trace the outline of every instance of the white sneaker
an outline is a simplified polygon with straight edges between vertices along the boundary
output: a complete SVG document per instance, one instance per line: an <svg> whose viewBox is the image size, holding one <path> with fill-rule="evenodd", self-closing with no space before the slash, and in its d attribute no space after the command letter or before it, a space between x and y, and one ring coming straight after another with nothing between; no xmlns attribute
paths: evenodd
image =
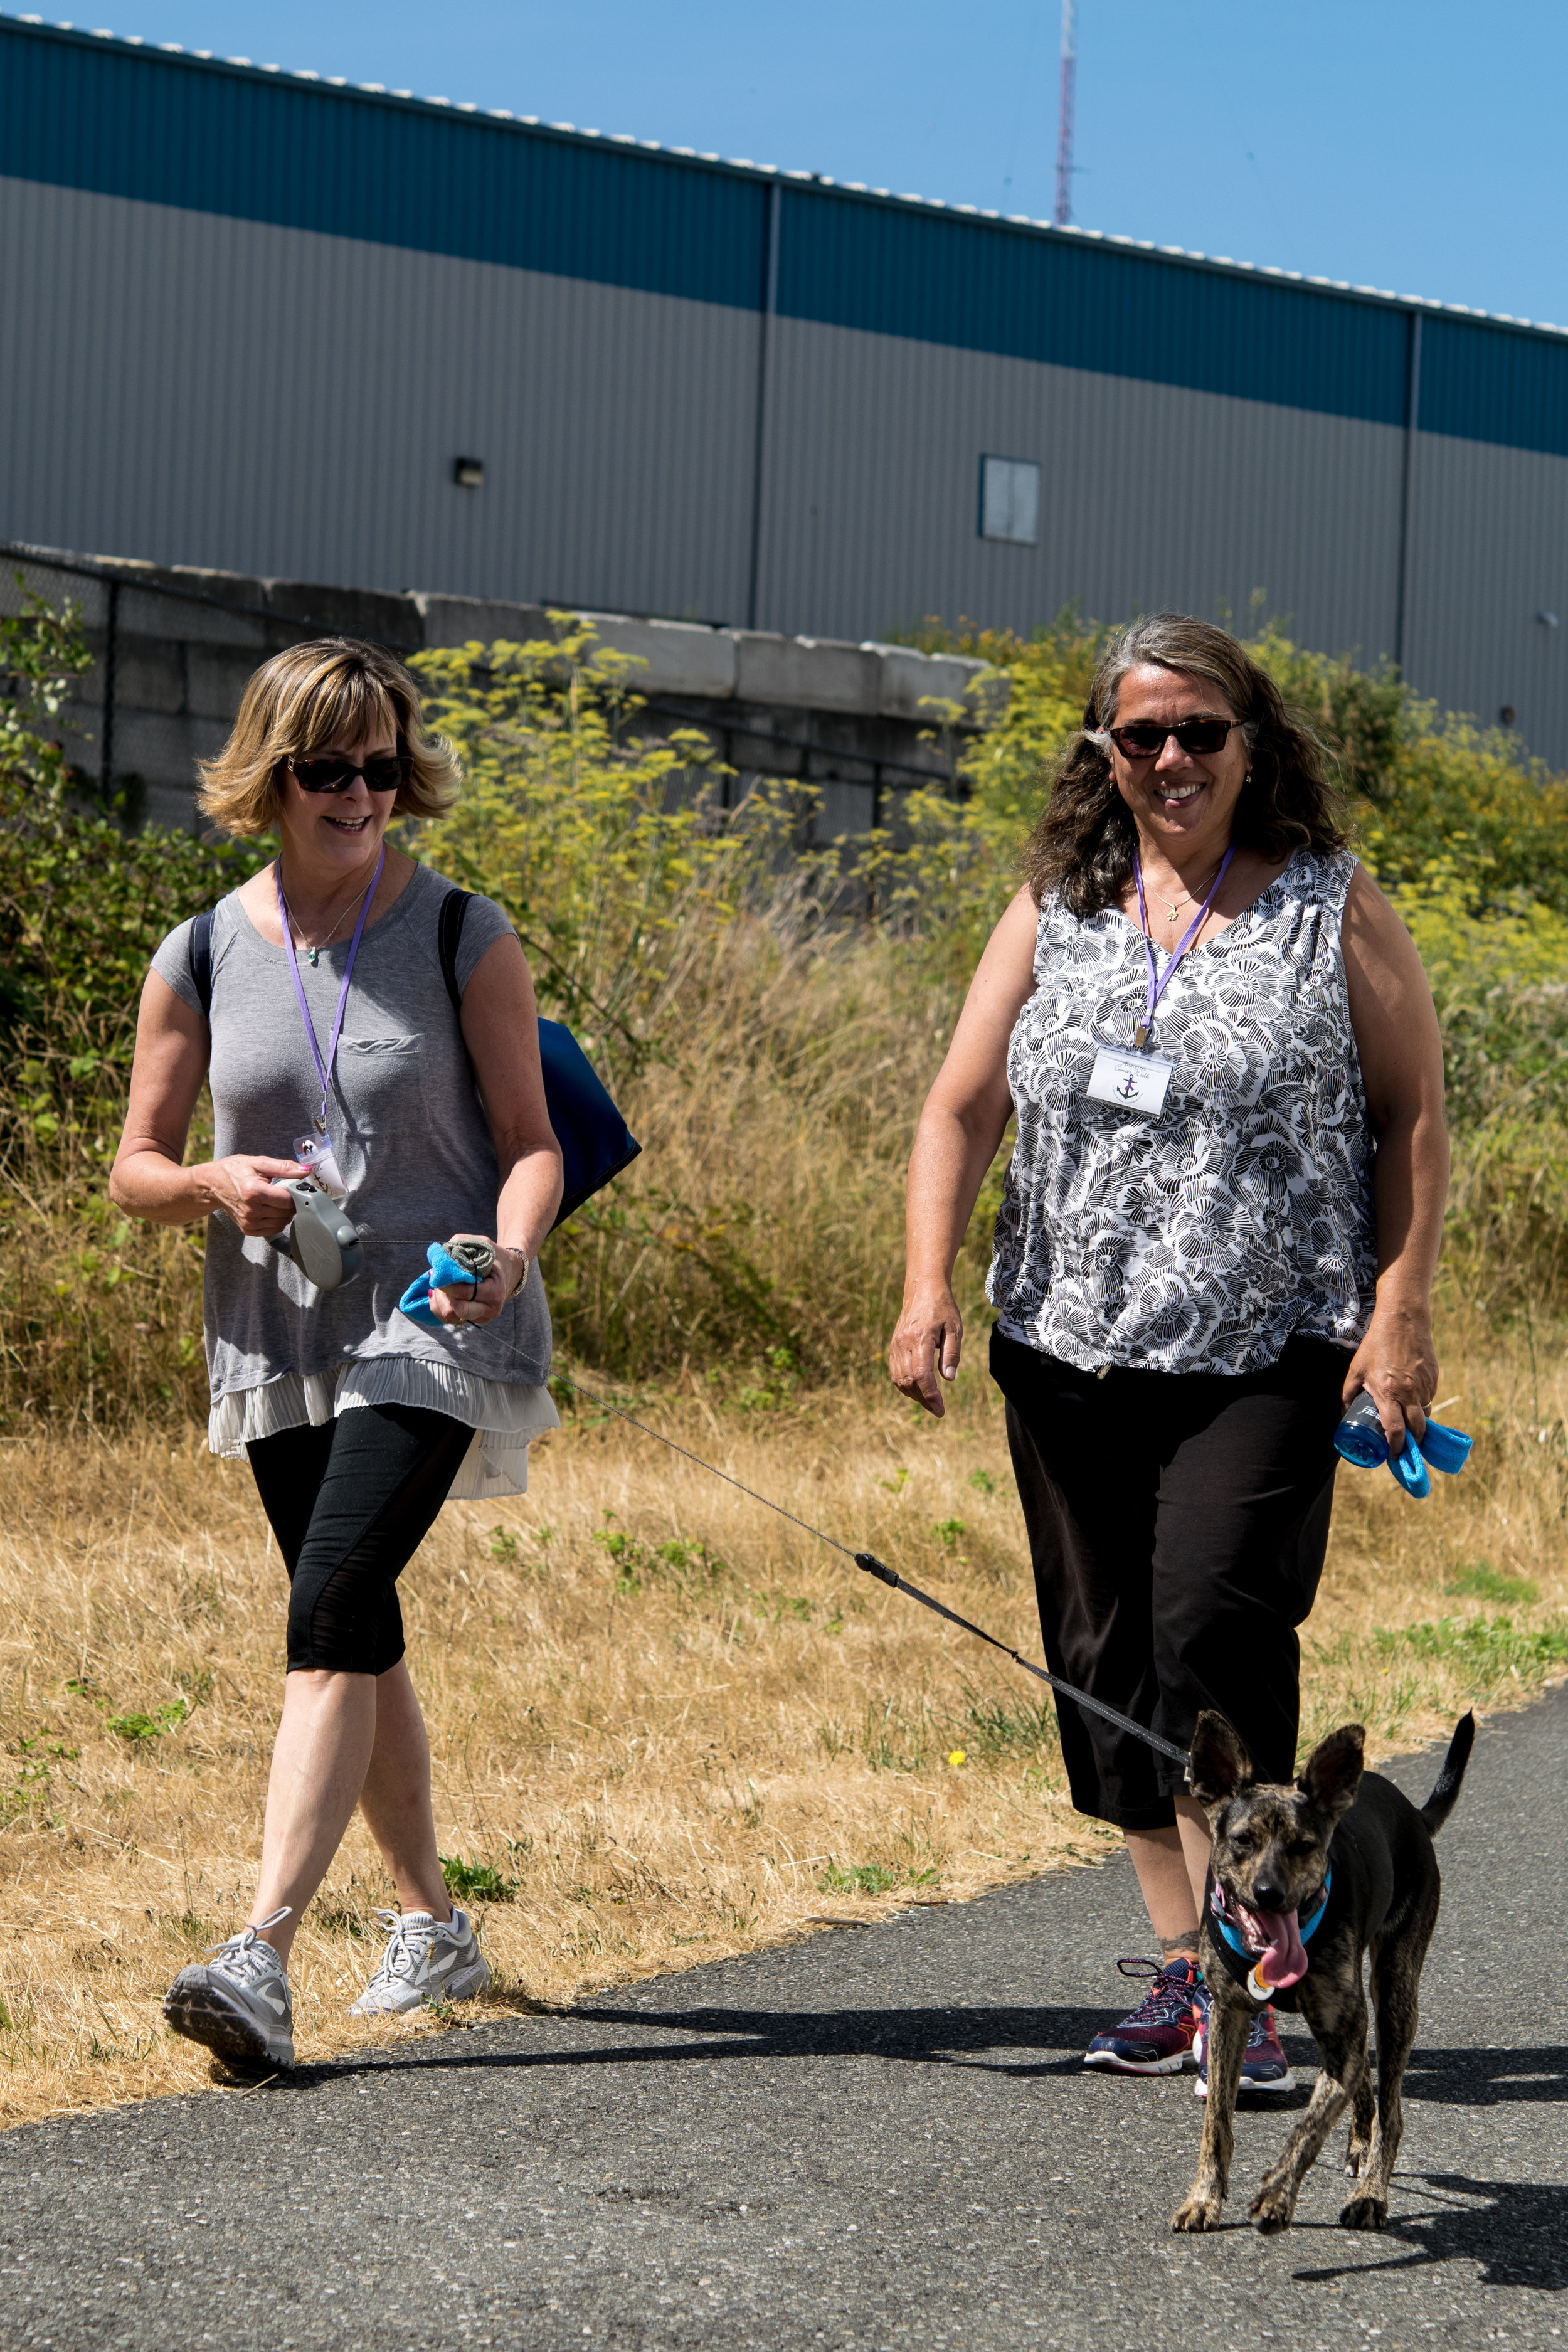
<svg viewBox="0 0 1568 2352"><path fill-rule="evenodd" d="M490 1980L490 1971L479 1950L470 1920L454 1905L450 1922L438 1924L429 1913L378 1910L376 1916L389 1929L386 1949L363 1994L352 2006L350 2014L404 2013L426 2003L460 2000L475 1995Z"/></svg>
<svg viewBox="0 0 1568 2352"><path fill-rule="evenodd" d="M163 2015L175 2032L208 2047L227 2063L252 2065L261 2063L289 2068L294 2065L291 2001L282 1961L255 1925L214 1948L207 1962L183 1969L163 1998ZM258 1925L268 1928L289 1915L286 1906Z"/></svg>

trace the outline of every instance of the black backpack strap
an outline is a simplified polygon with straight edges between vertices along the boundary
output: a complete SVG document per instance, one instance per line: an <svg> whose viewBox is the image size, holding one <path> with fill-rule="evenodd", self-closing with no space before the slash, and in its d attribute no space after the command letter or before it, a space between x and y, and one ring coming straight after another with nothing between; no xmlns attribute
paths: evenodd
<svg viewBox="0 0 1568 2352"><path fill-rule="evenodd" d="M460 1013L462 992L458 982L457 967L462 932L470 894L455 887L445 894L438 913L438 952L443 979L454 1010Z"/></svg>
<svg viewBox="0 0 1568 2352"><path fill-rule="evenodd" d="M213 953L212 943L214 910L208 909L197 915L193 920L189 936L188 957L190 974L197 993L203 1016L210 1022L213 984Z"/></svg>

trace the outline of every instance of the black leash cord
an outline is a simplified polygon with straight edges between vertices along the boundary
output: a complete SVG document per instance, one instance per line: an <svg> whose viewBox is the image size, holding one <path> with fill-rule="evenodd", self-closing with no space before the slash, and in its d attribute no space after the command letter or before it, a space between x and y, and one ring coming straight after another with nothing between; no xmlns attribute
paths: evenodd
<svg viewBox="0 0 1568 2352"><path fill-rule="evenodd" d="M901 1578L875 1554L867 1550L854 1550L640 1421L554 1369L548 1376L595 1406L650 1437L853 1561L856 1566L969 1633L997 1649L1028 1673L1050 1685L1058 1694L1131 1735L1164 1758L1186 1768L1186 1752L1157 1736L1117 1710L1082 1692L1066 1681L1032 1663L1008 1645Z"/></svg>

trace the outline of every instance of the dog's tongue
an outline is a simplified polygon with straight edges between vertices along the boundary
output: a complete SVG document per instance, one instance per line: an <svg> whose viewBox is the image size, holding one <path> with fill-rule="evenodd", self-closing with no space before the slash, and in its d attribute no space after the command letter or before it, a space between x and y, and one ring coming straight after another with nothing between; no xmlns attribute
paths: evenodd
<svg viewBox="0 0 1568 2352"><path fill-rule="evenodd" d="M1299 1931L1297 1911L1283 1913L1255 1912L1251 1916L1265 1944L1257 1965L1261 1979L1274 1988L1287 1988L1297 1982L1307 1972L1308 1959Z"/></svg>

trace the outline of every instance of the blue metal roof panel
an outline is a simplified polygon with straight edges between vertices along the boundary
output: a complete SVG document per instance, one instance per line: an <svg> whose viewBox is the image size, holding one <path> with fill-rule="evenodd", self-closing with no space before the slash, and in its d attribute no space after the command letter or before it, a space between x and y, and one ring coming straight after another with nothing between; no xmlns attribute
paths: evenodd
<svg viewBox="0 0 1568 2352"><path fill-rule="evenodd" d="M1420 382L1419 422L1422 431L1568 457L1568 339L1512 332L1488 320L1469 320L1438 313L1424 320Z"/></svg>
<svg viewBox="0 0 1568 2352"><path fill-rule="evenodd" d="M795 317L1394 425L1405 422L1405 320L1401 310L1245 274L1196 269L1100 241L1005 232L978 219L903 206L868 206L838 194L788 187L780 250L779 308Z"/></svg>
<svg viewBox="0 0 1568 2352"><path fill-rule="evenodd" d="M425 102L401 102L302 80L0 20L0 172L10 176L286 226L749 308L759 304L766 182L609 142L555 136Z"/></svg>
<svg viewBox="0 0 1568 2352"><path fill-rule="evenodd" d="M1407 320L1414 307L1425 314L1420 425L1434 433L1568 456L1568 334L1195 256L868 192L626 140L509 120L370 86L357 88L0 16L0 175L744 309L764 300L767 187L778 184L784 203L778 307L803 320L1397 425L1405 421Z"/></svg>

